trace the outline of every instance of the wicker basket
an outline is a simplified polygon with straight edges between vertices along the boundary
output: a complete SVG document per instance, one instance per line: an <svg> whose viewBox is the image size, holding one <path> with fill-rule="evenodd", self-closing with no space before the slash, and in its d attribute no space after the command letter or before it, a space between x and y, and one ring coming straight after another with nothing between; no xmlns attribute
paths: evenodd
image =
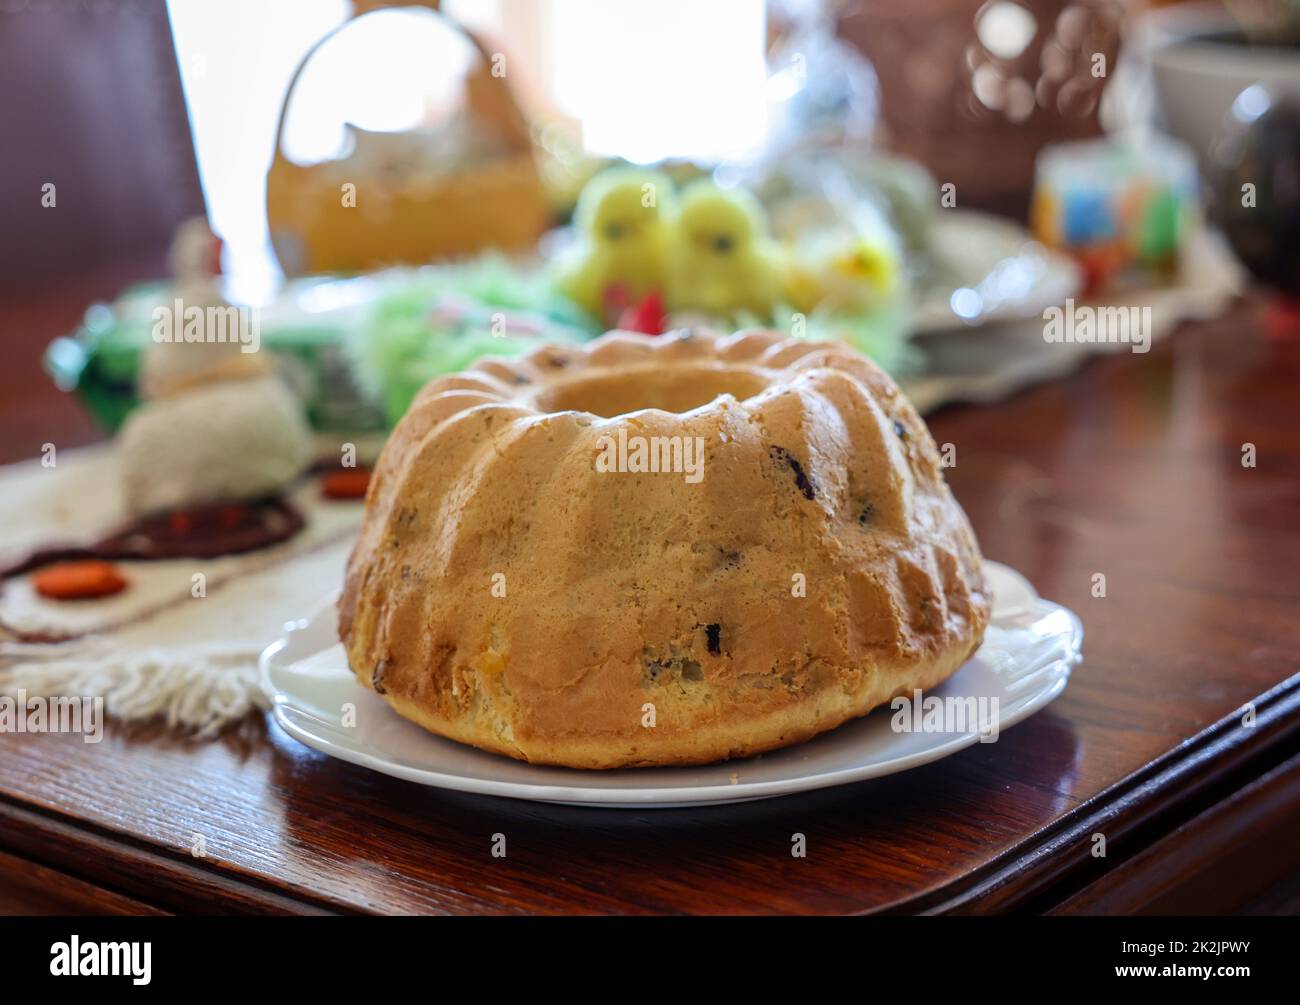
<svg viewBox="0 0 1300 1005"><path fill-rule="evenodd" d="M333 164L297 165L283 153L283 136L289 104L304 68L320 47L353 22L346 22L317 42L299 65L289 85L280 112L274 159L267 175L267 214L273 247L286 274L361 270L402 263L416 264L468 255L491 247L509 252L531 248L548 224L548 213L527 123L504 77L492 74L492 56L479 38L437 11L436 0L413 4L358 4L352 19L365 17L387 6L424 6L468 39L480 57L465 79L464 107L471 120L489 126L502 143L502 156L467 170L404 184L385 179L356 179L357 205L346 206Z"/></svg>
<svg viewBox="0 0 1300 1005"><path fill-rule="evenodd" d="M1126 4L1114 0L924 0L867 0L844 8L839 31L872 59L881 81L886 145L925 164L941 182L955 183L959 205L977 206L1024 216L1033 182L1035 155L1044 144L1099 134L1098 107L1103 87L1116 65L1120 27ZM999 54L981 38L980 22L995 7L1009 8L1032 33L1019 35L1024 48ZM1105 76L1093 76L1094 56L1104 57Z"/></svg>

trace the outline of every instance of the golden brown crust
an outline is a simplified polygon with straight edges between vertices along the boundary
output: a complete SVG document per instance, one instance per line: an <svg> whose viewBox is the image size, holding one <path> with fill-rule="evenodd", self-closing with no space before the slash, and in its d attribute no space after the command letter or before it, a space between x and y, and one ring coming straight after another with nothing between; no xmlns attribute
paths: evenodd
<svg viewBox="0 0 1300 1005"><path fill-rule="evenodd" d="M883 371L842 345L747 332L724 338L611 334L582 347L546 346L521 359L484 359L468 371L435 380L422 391L384 449L368 494L366 522L350 562L340 609L340 629L354 673L402 713L441 735L529 761L595 768L702 763L798 743L908 691L943 681L979 646L991 605L974 536L942 479L937 451L923 423ZM682 472L598 472L599 439L621 431L631 436L700 438L705 448L702 476L692 483Z"/></svg>

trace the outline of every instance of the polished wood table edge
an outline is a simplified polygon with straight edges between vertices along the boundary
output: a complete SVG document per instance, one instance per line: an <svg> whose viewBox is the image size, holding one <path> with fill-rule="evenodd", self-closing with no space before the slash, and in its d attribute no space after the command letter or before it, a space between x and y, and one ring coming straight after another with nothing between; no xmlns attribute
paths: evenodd
<svg viewBox="0 0 1300 1005"><path fill-rule="evenodd" d="M1209 914L1243 913L1300 914L1300 877L1289 876L1286 883L1276 861L1284 850L1274 843L1276 834L1300 834L1300 750L1269 771L1113 867L1102 877L1052 909L1048 914L1081 914L1190 913ZM1190 900L1186 893L1188 876L1210 871L1229 874L1230 880L1209 885L1229 895L1218 901L1205 899L1204 886L1198 883L1198 896Z"/></svg>
<svg viewBox="0 0 1300 1005"><path fill-rule="evenodd" d="M169 913L139 899L130 897L21 857L0 852L0 916L10 917L45 916L161 916Z"/></svg>
<svg viewBox="0 0 1300 1005"><path fill-rule="evenodd" d="M1300 733L1300 677L1298 673L1257 698L1255 726L1243 727L1238 713L1225 717L1125 779L1075 808L1038 834L962 878L869 913L908 914L1047 912L1126 863L1209 807L1265 776L1290 754ZM357 912L356 907L265 883L259 877L230 875L211 863L166 854L158 847L73 821L62 814L0 797L0 848L160 909L191 913L197 900L214 913L328 914ZM1093 834L1106 834L1107 858L1093 858Z"/></svg>
<svg viewBox="0 0 1300 1005"><path fill-rule="evenodd" d="M1299 672L1254 699L1255 726L1242 726L1240 709L1213 724L1133 774L1100 793L1037 834L1031 842L1021 843L963 878L885 908L886 913L1003 913L1020 910L1042 913L1099 878L1213 803L1262 777L1293 752L1294 742L1300 735L1300 676ZM1108 855L1103 860L1093 857L1093 834L1105 834Z"/></svg>
<svg viewBox="0 0 1300 1005"><path fill-rule="evenodd" d="M125 839L121 835L65 819L63 815L19 804L0 796L0 848L118 894L144 901L154 908L182 913L245 914L321 914L354 913L349 907L278 890L254 877L242 878L218 871L214 866L163 853L159 847ZM195 900L209 906L211 910L195 911ZM159 899L160 890L174 895Z"/></svg>

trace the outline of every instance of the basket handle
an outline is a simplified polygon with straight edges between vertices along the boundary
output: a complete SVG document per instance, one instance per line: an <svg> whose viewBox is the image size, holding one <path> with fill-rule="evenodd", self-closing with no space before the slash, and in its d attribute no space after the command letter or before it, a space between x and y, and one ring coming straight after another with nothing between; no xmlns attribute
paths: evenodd
<svg viewBox="0 0 1300 1005"><path fill-rule="evenodd" d="M348 19L328 32L312 45L293 72L282 100L277 122L274 151L277 157L283 156L283 137L289 104L304 69L318 50L355 20L380 10L408 7L422 7L435 14L448 26L470 42L479 55L479 64L466 75L466 106L472 114L493 120L512 150L525 150L531 147L530 131L525 117L504 77L493 74L493 55L479 36L440 10L440 0L354 0L353 10Z"/></svg>

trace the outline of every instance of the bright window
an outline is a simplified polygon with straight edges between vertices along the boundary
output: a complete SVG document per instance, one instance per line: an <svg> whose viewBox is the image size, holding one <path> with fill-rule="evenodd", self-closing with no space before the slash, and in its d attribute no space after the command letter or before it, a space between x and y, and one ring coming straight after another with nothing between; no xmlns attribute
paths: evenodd
<svg viewBox="0 0 1300 1005"><path fill-rule="evenodd" d="M645 162L673 156L724 160L754 151L764 131L764 0L446 0L444 8L508 53L508 75L525 107L535 116L560 118L578 125L589 150ZM270 293L279 274L270 252L265 217L265 174L272 155L281 101L296 67L315 42L346 19L351 6L343 0L225 0L168 0L202 181L213 225L227 240L227 264L239 297L258 301ZM302 79L336 91L337 116L291 117L286 145L307 161L337 148L343 119L377 130L399 129L417 113L384 96L385 85L405 92L403 73L413 81L431 66L453 79L464 67L464 54L438 48L416 51L405 39L390 44L378 39L343 66L326 63Z"/></svg>

